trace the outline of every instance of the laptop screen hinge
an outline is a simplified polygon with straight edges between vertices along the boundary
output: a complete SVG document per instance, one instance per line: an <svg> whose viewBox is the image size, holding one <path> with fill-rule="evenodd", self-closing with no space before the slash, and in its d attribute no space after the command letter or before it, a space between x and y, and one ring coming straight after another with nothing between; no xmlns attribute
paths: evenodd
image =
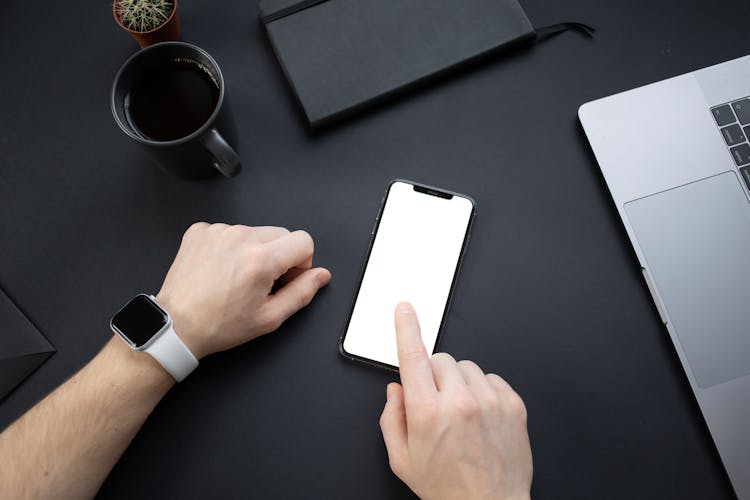
<svg viewBox="0 0 750 500"><path fill-rule="evenodd" d="M657 291L654 283L648 270L642 267L641 270L648 287L650 293L655 304L661 320L665 325L668 323L668 319L666 311Z"/></svg>

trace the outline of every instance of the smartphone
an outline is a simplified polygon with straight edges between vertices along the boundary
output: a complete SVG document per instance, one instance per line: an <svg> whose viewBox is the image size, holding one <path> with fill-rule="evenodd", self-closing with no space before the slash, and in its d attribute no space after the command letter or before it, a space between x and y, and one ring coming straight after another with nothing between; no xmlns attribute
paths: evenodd
<svg viewBox="0 0 750 500"><path fill-rule="evenodd" d="M471 226L475 212L475 202L468 196L404 180L394 180L389 185L372 232L372 237L361 279L344 333L339 344L340 353L347 358L397 371L398 361L394 317L394 309L399 302L408 301L414 305L420 321L422 336L427 352L433 353L438 343L460 266L470 235Z"/></svg>

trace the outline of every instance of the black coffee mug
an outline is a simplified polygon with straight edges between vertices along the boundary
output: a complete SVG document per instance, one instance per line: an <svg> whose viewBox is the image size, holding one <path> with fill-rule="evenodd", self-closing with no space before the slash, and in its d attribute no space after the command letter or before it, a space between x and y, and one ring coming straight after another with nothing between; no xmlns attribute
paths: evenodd
<svg viewBox="0 0 750 500"><path fill-rule="evenodd" d="M115 120L122 131L146 150L162 168L180 177L188 179L201 179L220 173L227 177L237 174L241 168L239 157L232 146L237 144L236 130L228 102L223 76L215 60L201 48L184 42L164 42L144 48L128 59L118 72L112 88L111 107Z"/></svg>

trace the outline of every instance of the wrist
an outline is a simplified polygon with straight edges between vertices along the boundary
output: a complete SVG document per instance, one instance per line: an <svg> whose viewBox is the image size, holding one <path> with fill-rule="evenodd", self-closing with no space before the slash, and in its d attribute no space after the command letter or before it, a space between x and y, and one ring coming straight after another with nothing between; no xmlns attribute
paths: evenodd
<svg viewBox="0 0 750 500"><path fill-rule="evenodd" d="M174 378L152 357L145 352L132 350L119 336L114 335L102 351L107 362L113 366L120 375L119 380L133 380L142 385L164 390L164 393L176 383Z"/></svg>
<svg viewBox="0 0 750 500"><path fill-rule="evenodd" d="M192 323L190 314L179 307L179 304L174 301L166 294L160 292L156 296L156 300L162 309L168 313L172 319L174 332L197 360L200 360L208 354L200 341L201 333L197 327Z"/></svg>

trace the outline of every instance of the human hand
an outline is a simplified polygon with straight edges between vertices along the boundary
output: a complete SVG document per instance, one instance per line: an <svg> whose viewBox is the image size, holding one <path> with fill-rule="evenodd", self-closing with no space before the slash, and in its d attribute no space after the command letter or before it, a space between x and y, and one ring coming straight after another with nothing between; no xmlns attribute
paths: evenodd
<svg viewBox="0 0 750 500"><path fill-rule="evenodd" d="M175 332L198 359L213 353L229 349L275 330L289 317L310 303L320 288L328 284L331 278L330 272L323 268L312 268L314 244L309 234L303 231L290 232L286 229L277 227L252 227L236 225L196 223L186 231L176 257L157 296L158 303L173 317ZM276 280L281 287L272 294Z"/></svg>
<svg viewBox="0 0 750 500"><path fill-rule="evenodd" d="M421 338L419 323L414 308L407 302L396 307L395 319L402 386L395 382L387 386L387 402L381 416L380 423L392 471L422 499L508 499L529 498L532 475L532 459L526 423L526 410L522 400L503 379L494 374L486 374L472 361L456 361L449 354L439 353L429 358Z"/></svg>

